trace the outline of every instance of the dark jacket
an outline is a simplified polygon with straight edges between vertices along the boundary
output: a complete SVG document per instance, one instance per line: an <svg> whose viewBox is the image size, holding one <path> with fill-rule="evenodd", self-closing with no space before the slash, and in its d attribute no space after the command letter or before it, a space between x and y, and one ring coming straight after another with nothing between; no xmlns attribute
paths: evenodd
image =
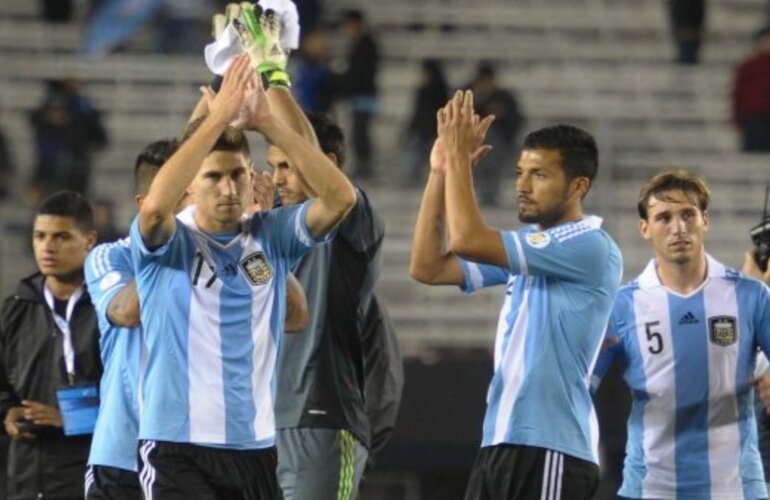
<svg viewBox="0 0 770 500"><path fill-rule="evenodd" d="M58 407L56 390L68 384L62 345L62 334L55 323L43 295L44 276L38 273L20 281L16 292L5 300L0 311L0 418L4 420L9 408L19 405L21 400L31 400ZM36 441L29 442L12 441L8 452L8 500L44 498L84 497L84 475L92 436L65 437L60 429L51 428L37 433ZM76 357L75 383L98 382L102 372L98 345L99 335L95 313L88 294L84 292L75 307L70 322Z"/></svg>

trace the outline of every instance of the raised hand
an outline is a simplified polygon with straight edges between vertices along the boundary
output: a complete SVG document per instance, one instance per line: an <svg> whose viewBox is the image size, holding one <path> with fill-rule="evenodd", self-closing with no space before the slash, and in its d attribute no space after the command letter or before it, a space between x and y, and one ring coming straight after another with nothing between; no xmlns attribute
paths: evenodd
<svg viewBox="0 0 770 500"><path fill-rule="evenodd" d="M472 167L477 164L491 151L492 146L484 144L485 137L495 117L491 114L483 119L473 112L472 101L473 97L470 91L464 92L458 91L446 105L437 112L437 129L438 137L434 143L430 157L431 172L441 173L445 172L447 157L447 149L445 138L450 137L454 148L458 147L458 141L461 133L464 146L459 146L469 151Z"/></svg>
<svg viewBox="0 0 770 500"><path fill-rule="evenodd" d="M258 130L272 119L272 115L267 97L260 77L256 75L253 75L245 93L243 102L238 114L231 124L231 126L250 130Z"/></svg>
<svg viewBox="0 0 770 500"><path fill-rule="evenodd" d="M248 55L240 54L233 62L225 74L219 92L215 94L211 88L207 87L200 88L206 98L210 116L225 124L229 124L239 118L249 84L253 77L253 72L250 67Z"/></svg>
<svg viewBox="0 0 770 500"><path fill-rule="evenodd" d="M262 211L271 210L273 207L276 188L271 173L264 171L259 172L255 172L253 178L253 201L254 199L253 211Z"/></svg>

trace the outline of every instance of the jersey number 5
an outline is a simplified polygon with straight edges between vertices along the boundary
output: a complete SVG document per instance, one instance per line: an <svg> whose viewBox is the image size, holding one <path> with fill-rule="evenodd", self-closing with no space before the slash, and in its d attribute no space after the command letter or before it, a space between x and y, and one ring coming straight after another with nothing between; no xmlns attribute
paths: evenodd
<svg viewBox="0 0 770 500"><path fill-rule="evenodd" d="M649 343L648 348L649 352L653 354L659 354L663 349L663 341L661 333L656 331L653 331L653 327L659 326L660 322L658 321L654 321L645 323L645 328L647 339Z"/></svg>

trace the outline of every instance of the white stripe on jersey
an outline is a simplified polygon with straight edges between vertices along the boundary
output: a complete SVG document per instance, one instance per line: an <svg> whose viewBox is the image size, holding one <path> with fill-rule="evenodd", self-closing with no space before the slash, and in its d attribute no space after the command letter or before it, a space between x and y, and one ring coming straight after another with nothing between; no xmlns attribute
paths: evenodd
<svg viewBox="0 0 770 500"><path fill-rule="evenodd" d="M645 294L644 300L634 300L634 310L637 324L636 333L641 356L644 361L644 372L646 388L651 397L645 406L643 418L644 429L642 445L647 469L656 471L656 475L646 474L642 481L642 496L646 496L647 492L669 491L677 482L675 455L675 426L670 417L676 411L676 386L670 382L675 379L674 368L674 354L671 331L669 305L667 292L662 286L652 290L637 290L634 295ZM649 349L657 350L661 346L660 353L652 354Z"/></svg>
<svg viewBox="0 0 770 500"><path fill-rule="evenodd" d="M484 286L484 279L479 266L473 263L469 263L468 270L469 268L469 275L473 290L480 289Z"/></svg>
<svg viewBox="0 0 770 500"><path fill-rule="evenodd" d="M594 457L595 462L599 463L598 451L599 447L600 431L598 422L598 418L595 405L591 404L588 417L589 419L589 438L591 446L591 450ZM593 375L595 366L601 351L602 343L600 342L596 349L593 359L590 364L586 375L584 379L587 388L590 390L593 380Z"/></svg>
<svg viewBox="0 0 770 500"><path fill-rule="evenodd" d="M252 341L254 345L252 356L253 371L251 375L252 396L255 406L255 419L253 425L256 442L273 438L275 434L275 421L273 403L274 398L272 387L277 348L273 339L274 332L271 327L270 320L274 306L275 294L271 293L272 289L272 284L258 288L252 295L252 315L251 322Z"/></svg>
<svg viewBox="0 0 770 500"><path fill-rule="evenodd" d="M708 456L711 484L711 492L714 497L734 496L736 492L743 492L740 471L741 443L739 426L734 424L738 419L738 410L736 396L736 373L740 341L727 346L719 346L706 339L708 349L709 402L708 417ZM704 289L704 309L707 318L718 316L730 316L738 319L738 308L735 284L719 280L711 280ZM706 323L703 334L710 335L710 327ZM738 339L742 332L738 331Z"/></svg>
<svg viewBox="0 0 770 500"><path fill-rule="evenodd" d="M206 287L214 275L209 266L204 264L200 268L199 285L192 287L189 314L189 330L187 340L187 364L189 415L189 442L220 444L226 443L226 417L222 357L222 342L220 326L220 297L223 281L213 278L213 285Z"/></svg>
<svg viewBox="0 0 770 500"><path fill-rule="evenodd" d="M526 259L519 236L517 232L512 232L512 237L515 243L519 262L520 271L520 275L524 276L528 276L528 267Z"/></svg>
<svg viewBox="0 0 770 500"><path fill-rule="evenodd" d="M532 277L527 277L524 291L518 315L510 333L506 352L502 352L502 340L509 328L507 321L507 314L501 314L498 326L499 351L496 355L496 365L495 370L502 370L503 390L500 398L493 437L493 444L504 442L509 429L508 428L514 408L517 395L521 387L524 377L524 360L527 328L529 323L528 306ZM506 300L506 310L510 310L513 295L507 295Z"/></svg>

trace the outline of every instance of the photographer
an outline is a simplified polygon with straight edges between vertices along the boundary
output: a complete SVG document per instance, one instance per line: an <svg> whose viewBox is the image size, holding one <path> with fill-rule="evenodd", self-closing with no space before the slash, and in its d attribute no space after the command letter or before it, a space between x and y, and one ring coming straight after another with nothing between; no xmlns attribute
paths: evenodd
<svg viewBox="0 0 770 500"><path fill-rule="evenodd" d="M96 241L91 208L81 195L70 191L61 191L47 198L40 207L34 220L33 246L38 272L21 280L15 293L4 301L0 315L0 417L3 429L11 439L8 455L8 476L7 491L9 500L46 499L82 499L84 494L83 479L96 409L96 384L101 376L96 319L89 295L85 290L83 268L86 255Z"/></svg>

